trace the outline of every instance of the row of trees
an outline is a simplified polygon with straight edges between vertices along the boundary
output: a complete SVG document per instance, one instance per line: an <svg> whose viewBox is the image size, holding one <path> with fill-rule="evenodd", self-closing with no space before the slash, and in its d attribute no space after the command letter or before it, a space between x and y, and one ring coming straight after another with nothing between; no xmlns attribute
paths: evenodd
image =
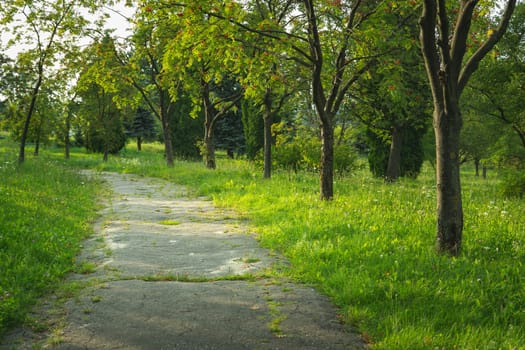
<svg viewBox="0 0 525 350"><path fill-rule="evenodd" d="M510 22L517 0L507 0L501 10L495 2L428 0L422 1L334 0L169 1L145 0L136 4L137 11L131 20L133 34L123 42L103 29L103 21L89 23L82 16L112 2L101 0L61 0L53 3L10 0L1 10L3 28L13 28L15 44L25 39L28 46L6 72L6 80L15 82L5 92L11 114L21 117L19 161L23 163L25 142L31 128L41 128L54 116L65 115L61 133L56 132L68 149L72 118L80 116L83 138L106 155L122 146L122 121L125 116L137 116L135 125L140 125L140 116L155 115L160 127L167 165L172 167L175 154L185 144L195 146L195 139L187 139L201 123L200 151L208 168L215 168L216 129L222 118L232 122L222 126L223 137L233 135L235 121L242 118L247 153L252 159L261 146L265 177L271 177L272 151L276 138L282 144L304 140L304 129L319 142L320 197L325 201L333 198L334 161L338 148L350 153L348 146L359 143L350 137L357 125L364 128L372 172L393 182L400 176L416 176L423 160L423 138L433 126L435 133L438 206L437 245L439 251L458 255L461 245L463 222L459 166L467 156L477 163L488 158L489 145L480 148L476 136L498 129L485 127L497 123L507 124L511 133L506 138L486 136L491 142L519 138L525 149L524 118L519 106L523 93L524 5L519 3L515 21ZM86 48L78 47L80 37L92 38ZM513 157L503 157L521 163L515 147ZM501 40L508 27L510 34Z"/></svg>

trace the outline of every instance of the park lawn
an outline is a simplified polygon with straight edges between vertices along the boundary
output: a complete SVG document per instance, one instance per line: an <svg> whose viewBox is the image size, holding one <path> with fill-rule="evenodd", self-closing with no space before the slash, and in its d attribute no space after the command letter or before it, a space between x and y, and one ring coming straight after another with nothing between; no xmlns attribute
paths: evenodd
<svg viewBox="0 0 525 350"><path fill-rule="evenodd" d="M330 297L339 308L341 319L358 328L374 349L525 349L525 253L523 248L525 227L525 208L523 199L504 199L499 193L499 184L494 172L487 180L476 178L467 168L463 175L463 193L465 212L464 250L458 258L436 255L434 249L435 213L435 186L431 168L427 168L417 180L405 179L391 185L371 177L364 167L350 176L335 180L335 200L328 202L318 200L318 178L316 174L275 171L272 180L263 180L260 169L244 161L219 159L216 171L206 170L201 163L178 161L172 169L164 165L162 148L157 145L146 145L144 152L136 152L130 146L121 156L113 157L106 163L100 162L101 156L75 152L68 163L70 167L85 167L159 177L191 187L196 194L210 196L217 205L235 209L257 234L263 246L284 254L291 262L291 266L277 266L275 272L315 286ZM48 158L62 170L61 151L48 152Z"/></svg>
<svg viewBox="0 0 525 350"><path fill-rule="evenodd" d="M4 139L0 141L0 338L9 326L26 321L28 312L40 297L58 288L64 275L75 267L75 258L79 251L83 240L91 234L97 206L96 197L99 186L84 179L77 173L49 157L35 158L31 157L20 167L16 160L16 145Z"/></svg>

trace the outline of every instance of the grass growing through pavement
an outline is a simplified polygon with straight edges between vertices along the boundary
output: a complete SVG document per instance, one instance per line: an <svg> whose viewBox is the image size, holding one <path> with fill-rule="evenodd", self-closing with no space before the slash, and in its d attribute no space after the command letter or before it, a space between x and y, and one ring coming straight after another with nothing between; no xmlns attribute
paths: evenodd
<svg viewBox="0 0 525 350"><path fill-rule="evenodd" d="M336 180L334 201L326 202L318 200L318 179L316 174L276 172L270 181L261 179L261 171L244 162L219 159L217 171L207 171L200 163L177 162L172 170L164 166L161 147L149 145L149 149L140 153L129 149L120 157L113 157L105 164L97 157L74 153L70 165L160 177L195 188L196 194L211 196L218 205L233 208L242 216L248 219L265 246L283 252L292 263L287 274L299 280L314 284L339 306L342 319L358 327L374 349L525 349L525 251L524 247L525 217L524 200L504 200L498 193L497 179L484 180L476 178L467 170L463 175L463 193L465 212L464 250L459 258L437 256L434 251L435 209L435 186L431 169L427 169L418 180L402 180L394 184L386 184L371 177L366 170L360 170L354 176ZM51 157L61 158L61 150Z"/></svg>
<svg viewBox="0 0 525 350"><path fill-rule="evenodd" d="M49 159L28 159L23 166L17 166L15 145L6 140L0 140L0 337L8 325L23 321L29 309L37 299L52 288L56 288L60 278L74 267L75 256L83 239L92 232L91 225L95 210L95 187L76 174L67 170L56 162Z"/></svg>

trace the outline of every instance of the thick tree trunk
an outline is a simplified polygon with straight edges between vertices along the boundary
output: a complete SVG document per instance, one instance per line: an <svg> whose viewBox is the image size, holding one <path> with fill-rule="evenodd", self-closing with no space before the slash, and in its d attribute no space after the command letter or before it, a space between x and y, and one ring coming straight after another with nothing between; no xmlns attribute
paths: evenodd
<svg viewBox="0 0 525 350"><path fill-rule="evenodd" d="M395 127L392 130L391 144L387 168L385 176L385 180L388 182L393 182L397 180L400 176L401 168L401 159L402 137L402 132L399 128Z"/></svg>
<svg viewBox="0 0 525 350"><path fill-rule="evenodd" d="M137 136L137 150L140 151L142 150L142 138L141 136Z"/></svg>
<svg viewBox="0 0 525 350"><path fill-rule="evenodd" d="M475 171L475 176L478 177L479 175L479 169L480 163L480 159L476 158L474 159Z"/></svg>
<svg viewBox="0 0 525 350"><path fill-rule="evenodd" d="M168 167L174 167L174 154L173 149L171 129L170 118L170 113L171 105L167 91L160 90L159 93L160 98L159 99L160 111L159 115L162 127L164 144L165 151L165 155L166 163Z"/></svg>
<svg viewBox="0 0 525 350"><path fill-rule="evenodd" d="M459 111L459 107L453 108L449 104L449 109L446 113L444 109L434 111L434 126L436 142L436 171L437 193L437 228L436 247L439 253L448 253L455 256L459 254L461 248L463 224L463 215L460 177L459 144L461 125L461 116Z"/></svg>
<svg viewBox="0 0 525 350"><path fill-rule="evenodd" d="M166 163L168 167L174 167L174 157L172 141L171 132L168 113L164 111L161 116L161 120L162 124L163 134L165 153Z"/></svg>
<svg viewBox="0 0 525 350"><path fill-rule="evenodd" d="M333 188L334 166L334 130L331 123L324 122L321 126L322 148L320 170L320 191L322 200L331 200L333 197Z"/></svg>
<svg viewBox="0 0 525 350"><path fill-rule="evenodd" d="M204 153L205 164L208 169L216 169L215 148L213 142L213 129L210 123L206 122L205 131L204 143L205 149L205 155Z"/></svg>

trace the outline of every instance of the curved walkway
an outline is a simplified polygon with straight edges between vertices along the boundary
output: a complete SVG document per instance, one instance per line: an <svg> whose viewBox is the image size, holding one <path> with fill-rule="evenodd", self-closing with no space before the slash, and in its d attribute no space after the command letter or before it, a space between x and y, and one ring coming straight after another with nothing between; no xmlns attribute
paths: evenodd
<svg viewBox="0 0 525 350"><path fill-rule="evenodd" d="M358 335L346 329L336 320L336 311L326 298L307 286L264 276L264 271L273 263L284 263L281 259L259 247L257 241L227 212L216 209L205 199L188 197L186 189L163 180L111 173L96 174L107 182L113 193L95 228L96 234L88 241L80 258L90 266L97 263L93 273L72 275L70 280L84 287L60 308L53 331L38 335L27 330L18 330L0 349L33 349L39 346L60 349L222 349L226 350L247 349L361 349L366 348Z"/></svg>

